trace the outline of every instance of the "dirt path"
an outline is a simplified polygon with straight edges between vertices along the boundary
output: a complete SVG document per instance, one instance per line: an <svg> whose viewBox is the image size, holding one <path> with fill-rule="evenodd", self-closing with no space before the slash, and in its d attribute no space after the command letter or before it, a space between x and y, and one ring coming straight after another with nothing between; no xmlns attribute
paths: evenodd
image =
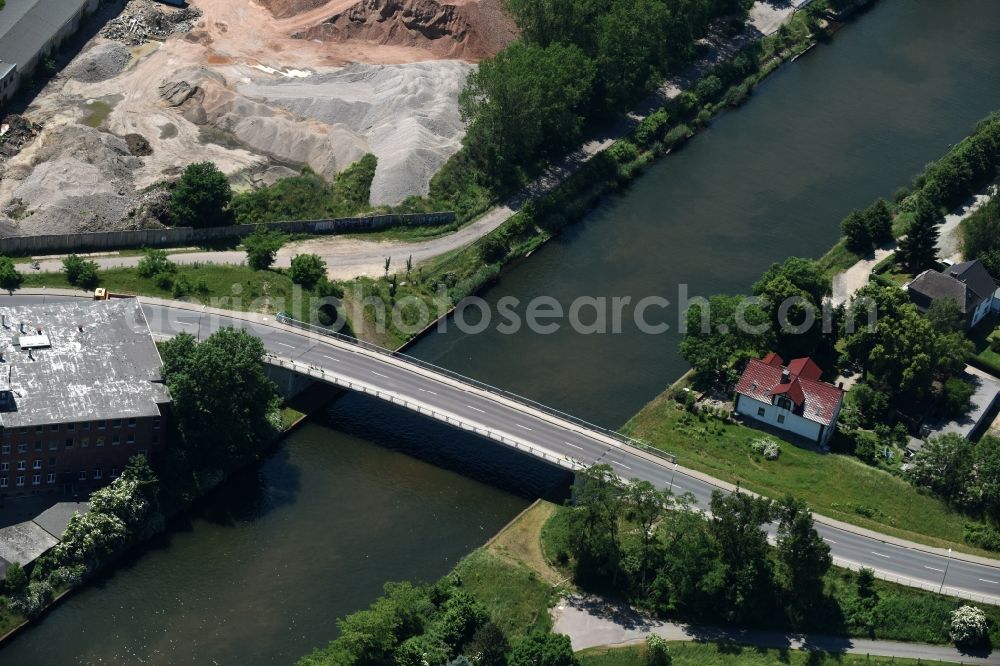
<svg viewBox="0 0 1000 666"><path fill-rule="evenodd" d="M651 633L672 641L722 642L756 646L773 649L795 649L828 652L838 654L847 653L900 658L923 659L968 664L1000 664L1000 655L987 652L980 654L963 653L954 647L892 641L884 641L811 634L789 634L773 631L757 631L723 628L691 626L658 621L641 614L630 608L616 605L597 599L572 598L565 601L557 607L553 631L570 636L574 651L605 645L619 645L642 642Z"/></svg>

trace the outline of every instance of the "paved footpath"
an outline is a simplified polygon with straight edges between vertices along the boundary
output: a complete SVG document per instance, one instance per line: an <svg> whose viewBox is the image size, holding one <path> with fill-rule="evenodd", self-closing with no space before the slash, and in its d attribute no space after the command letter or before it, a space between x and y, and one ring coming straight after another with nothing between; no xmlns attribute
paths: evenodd
<svg viewBox="0 0 1000 666"><path fill-rule="evenodd" d="M986 652L976 654L964 653L952 646L934 645L808 634L789 634L773 631L759 631L685 625L654 620L632 609L604 602L598 599L575 597L563 600L555 610L554 632L569 635L574 651L591 647L625 645L643 642L649 634L654 634L671 641L715 642L730 643L776 649L793 649L828 652L838 654L847 653L886 657L905 658L968 664L1000 664L1000 653Z"/></svg>

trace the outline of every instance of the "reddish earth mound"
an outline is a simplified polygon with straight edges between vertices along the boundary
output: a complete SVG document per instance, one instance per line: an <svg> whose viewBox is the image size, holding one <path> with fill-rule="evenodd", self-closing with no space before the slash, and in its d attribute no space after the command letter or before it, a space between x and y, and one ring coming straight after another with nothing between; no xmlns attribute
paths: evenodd
<svg viewBox="0 0 1000 666"><path fill-rule="evenodd" d="M267 8L275 18L280 19L289 18L316 8L329 3L330 0L260 0L260 4Z"/></svg>
<svg viewBox="0 0 1000 666"><path fill-rule="evenodd" d="M478 60L496 54L517 36L516 26L511 18L501 9L501 0L486 0L456 4L449 4L435 0L361 0L355 4L319 24L295 33L293 37L310 40L341 42L357 40L371 43L424 48L440 57Z"/></svg>

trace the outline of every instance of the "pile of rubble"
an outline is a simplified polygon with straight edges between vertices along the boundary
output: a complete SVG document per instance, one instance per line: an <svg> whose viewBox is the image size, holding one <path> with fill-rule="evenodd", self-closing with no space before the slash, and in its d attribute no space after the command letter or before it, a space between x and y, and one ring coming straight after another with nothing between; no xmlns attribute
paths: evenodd
<svg viewBox="0 0 1000 666"><path fill-rule="evenodd" d="M163 40L173 34L190 32L202 14L201 10L191 6L176 10L165 7L150 0L132 0L121 14L107 24L100 34L104 37L131 46L137 46L152 40Z"/></svg>
<svg viewBox="0 0 1000 666"><path fill-rule="evenodd" d="M29 143L41 132L42 126L29 120L22 115L10 114L0 124L0 160L14 156L28 143Z"/></svg>

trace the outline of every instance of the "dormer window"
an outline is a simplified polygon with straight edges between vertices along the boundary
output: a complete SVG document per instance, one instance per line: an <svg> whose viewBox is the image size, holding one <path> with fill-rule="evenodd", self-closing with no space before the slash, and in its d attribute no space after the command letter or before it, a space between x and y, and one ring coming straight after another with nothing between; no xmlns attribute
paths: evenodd
<svg viewBox="0 0 1000 666"><path fill-rule="evenodd" d="M783 396L777 398L776 404L779 408L791 411L793 408L793 404L791 400Z"/></svg>

